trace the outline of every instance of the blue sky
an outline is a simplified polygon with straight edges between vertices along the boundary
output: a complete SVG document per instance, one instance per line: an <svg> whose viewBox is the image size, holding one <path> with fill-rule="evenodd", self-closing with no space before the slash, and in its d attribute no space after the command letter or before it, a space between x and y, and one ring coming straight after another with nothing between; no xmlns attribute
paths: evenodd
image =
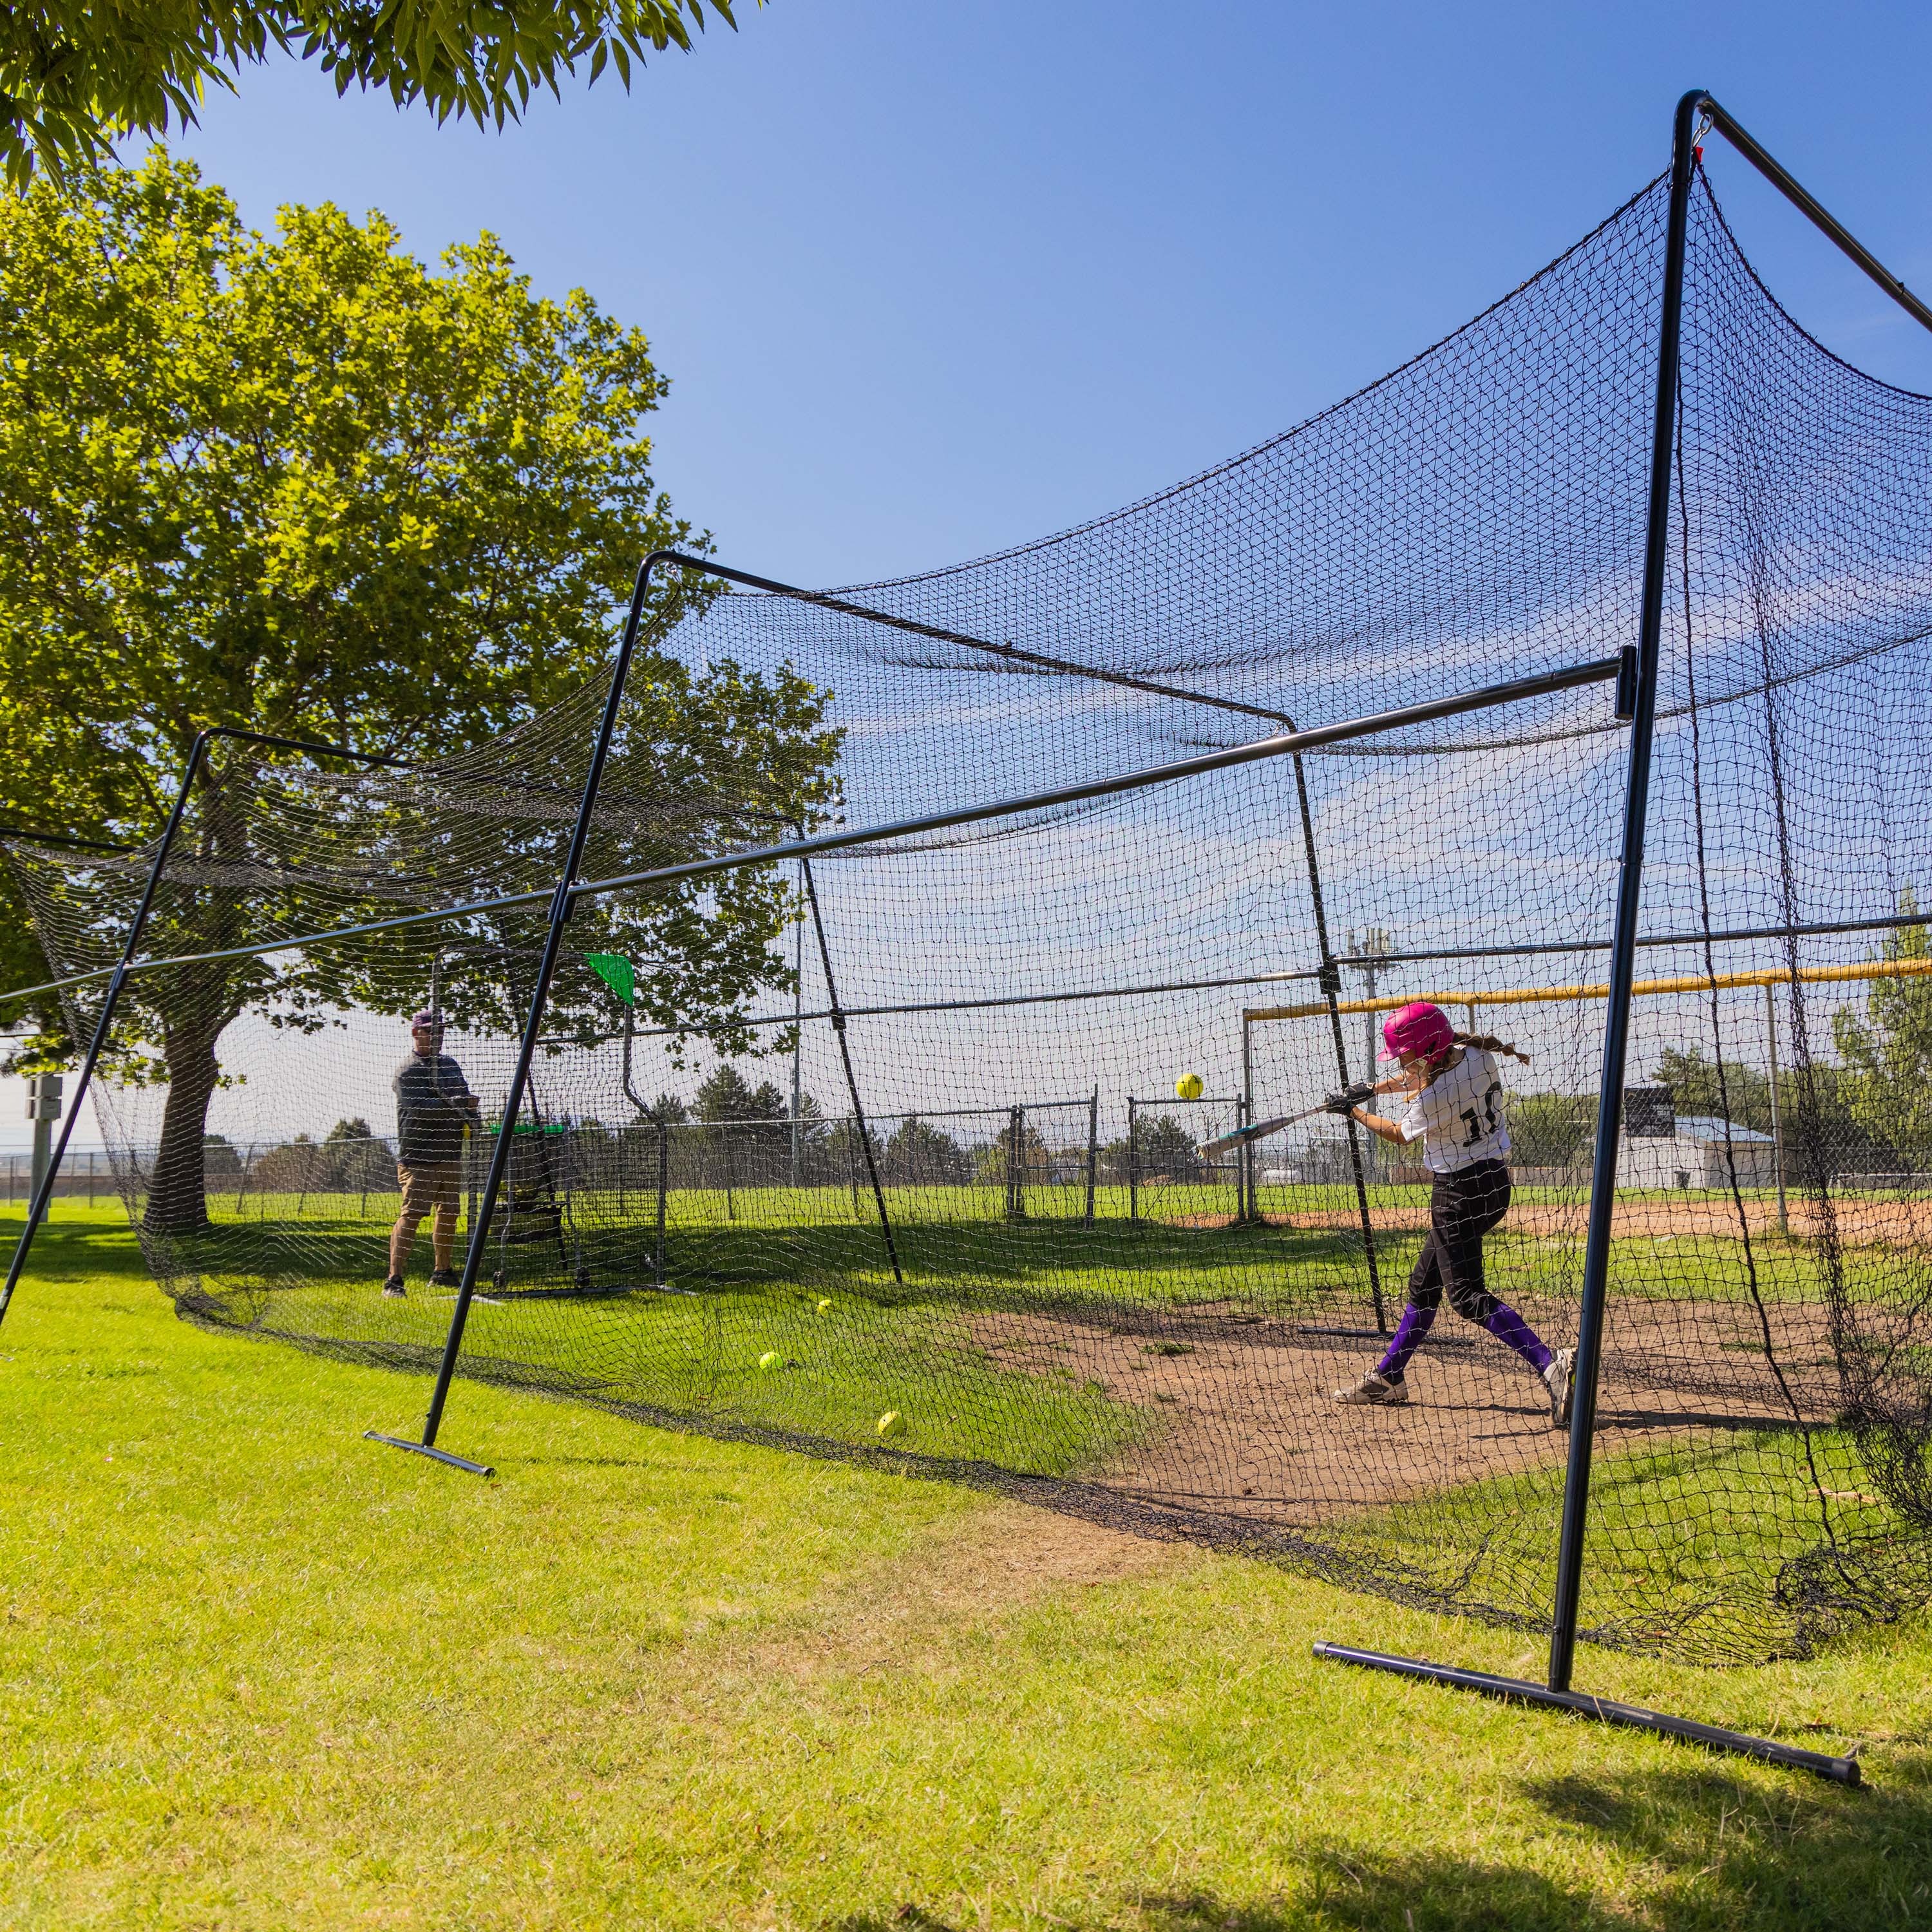
<svg viewBox="0 0 1932 1932"><path fill-rule="evenodd" d="M572 87L500 136L352 95L292 60L250 71L180 144L263 226L285 200L382 207L422 256L488 227L547 292L586 286L608 310L645 328L675 388L656 424L660 480L732 560L808 584L847 581L951 563L1109 509L1288 426L1424 346L1535 270L1664 164L1672 104L1693 82L1712 88L1910 281L1932 288L1932 147L1924 106L1932 15L1900 5L1322 7L1257 4L1183 10L1124 0L943 6L873 0L745 0L740 26L652 63L633 88ZM1907 386L1932 390L1932 342L1714 146L1713 172L1754 257L1797 314L1842 353Z"/></svg>
<svg viewBox="0 0 1932 1932"><path fill-rule="evenodd" d="M586 286L609 312L645 328L674 389L656 424L658 479L732 562L807 584L846 582L940 566L1046 533L1138 496L1283 429L1410 356L1535 271L1664 164L1673 100L1691 83L1707 86L1916 286L1932 290L1932 140L1924 107L1932 16L1904 6L1334 7L1250 4L1185 10L1138 4L887 5L880 0L746 0L741 26L652 63L633 88L572 87L500 136L352 94L292 59L250 70L178 142L264 227L287 200L384 209L421 256L490 229L545 292ZM1932 343L1715 143L1712 173L1749 251L1788 306L1831 346L1892 381L1932 392ZM10 1082L0 1101L0 1148L24 1146L28 1131Z"/></svg>

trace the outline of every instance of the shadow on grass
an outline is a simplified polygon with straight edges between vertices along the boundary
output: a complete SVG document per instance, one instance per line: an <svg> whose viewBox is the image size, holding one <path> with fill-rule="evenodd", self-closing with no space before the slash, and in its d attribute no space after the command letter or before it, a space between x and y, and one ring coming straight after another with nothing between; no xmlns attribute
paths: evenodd
<svg viewBox="0 0 1932 1932"><path fill-rule="evenodd" d="M1880 1786L1853 1791L1799 1778L1732 1776L1718 1761L1693 1761L1659 1769L1530 1780L1516 1786L1544 1816L1517 1864L1419 1849L1392 1855L1331 1846L1310 1856L1298 1882L1277 1894L1253 1898L1200 1886L1183 1892L1144 1894L1086 1918L1054 1919L1084 1929L1135 1924L1147 1932L1567 1932L1642 1924L1664 1932L1844 1932L1873 1924L1918 1924L1932 1919L1932 1757L1922 1752L1888 1767ZM962 1932L980 1922L974 1912L900 1904L836 1921L835 1932ZM1613 1850L1628 1876L1614 1890L1538 1868L1588 1869ZM1414 1837L1426 1839L1429 1820L1418 1810Z"/></svg>
<svg viewBox="0 0 1932 1932"><path fill-rule="evenodd" d="M58 1282L98 1277L152 1287L154 1277L124 1216L86 1222L50 1220L38 1233L28 1269L29 1275ZM0 1255L10 1260L26 1221L24 1209L0 1215Z"/></svg>
<svg viewBox="0 0 1932 1932"><path fill-rule="evenodd" d="M908 1282L894 1286L875 1226L771 1223L670 1229L665 1245L665 1274L671 1281L714 1291L764 1291L830 1283L880 1302L980 1302L987 1288L1076 1282L1082 1294L1108 1292L1178 1303L1286 1289L1352 1287L1361 1250L1346 1234L1244 1226L1196 1230L1148 1223L955 1222L900 1224L894 1232ZM322 1219L228 1222L171 1238L156 1251L157 1264L177 1275L358 1280L386 1268L387 1227ZM641 1226L590 1227L563 1252L526 1246L508 1251L511 1286L568 1282L579 1260L592 1282L646 1281L655 1278L655 1232ZM493 1245L487 1268L493 1273L501 1258Z"/></svg>

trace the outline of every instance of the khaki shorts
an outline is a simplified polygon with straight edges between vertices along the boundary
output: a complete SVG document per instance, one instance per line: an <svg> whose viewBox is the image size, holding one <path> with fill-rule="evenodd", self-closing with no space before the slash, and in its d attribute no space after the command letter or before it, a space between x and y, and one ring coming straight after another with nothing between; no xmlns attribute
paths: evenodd
<svg viewBox="0 0 1932 1932"><path fill-rule="evenodd" d="M402 1196L401 1213L405 1216L420 1217L435 1210L446 1210L453 1215L458 1211L460 1192L460 1164L454 1161L422 1162L414 1166L398 1165L398 1178Z"/></svg>

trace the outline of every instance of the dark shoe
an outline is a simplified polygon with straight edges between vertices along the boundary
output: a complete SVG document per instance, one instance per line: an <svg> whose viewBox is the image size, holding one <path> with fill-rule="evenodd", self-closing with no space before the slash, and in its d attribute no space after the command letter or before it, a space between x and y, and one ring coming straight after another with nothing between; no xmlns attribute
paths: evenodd
<svg viewBox="0 0 1932 1932"><path fill-rule="evenodd" d="M386 1298L401 1298L406 1296L406 1291L404 1277L393 1274L386 1280L382 1292Z"/></svg>
<svg viewBox="0 0 1932 1932"><path fill-rule="evenodd" d="M460 1274L453 1269L443 1268L434 1270L429 1278L430 1285L438 1288L455 1288L460 1287Z"/></svg>

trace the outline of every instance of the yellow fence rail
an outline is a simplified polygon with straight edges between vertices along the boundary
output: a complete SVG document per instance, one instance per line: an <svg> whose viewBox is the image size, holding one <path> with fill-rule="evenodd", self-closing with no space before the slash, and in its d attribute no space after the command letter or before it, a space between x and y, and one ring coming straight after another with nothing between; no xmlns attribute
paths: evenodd
<svg viewBox="0 0 1932 1932"><path fill-rule="evenodd" d="M1727 974L1684 976L1636 982L1633 995L1641 996L1803 983L1866 981L1932 976L1932 958L1866 962L1854 965L1766 969ZM1365 1014L1396 1010L1419 1000L1448 1008L1575 1002L1606 998L1610 990L1606 982L1526 988L1413 992L1337 1001L1334 1010L1342 1014ZM1244 1010L1244 1020L1252 1022L1324 1016L1331 1010L1326 1001Z"/></svg>

